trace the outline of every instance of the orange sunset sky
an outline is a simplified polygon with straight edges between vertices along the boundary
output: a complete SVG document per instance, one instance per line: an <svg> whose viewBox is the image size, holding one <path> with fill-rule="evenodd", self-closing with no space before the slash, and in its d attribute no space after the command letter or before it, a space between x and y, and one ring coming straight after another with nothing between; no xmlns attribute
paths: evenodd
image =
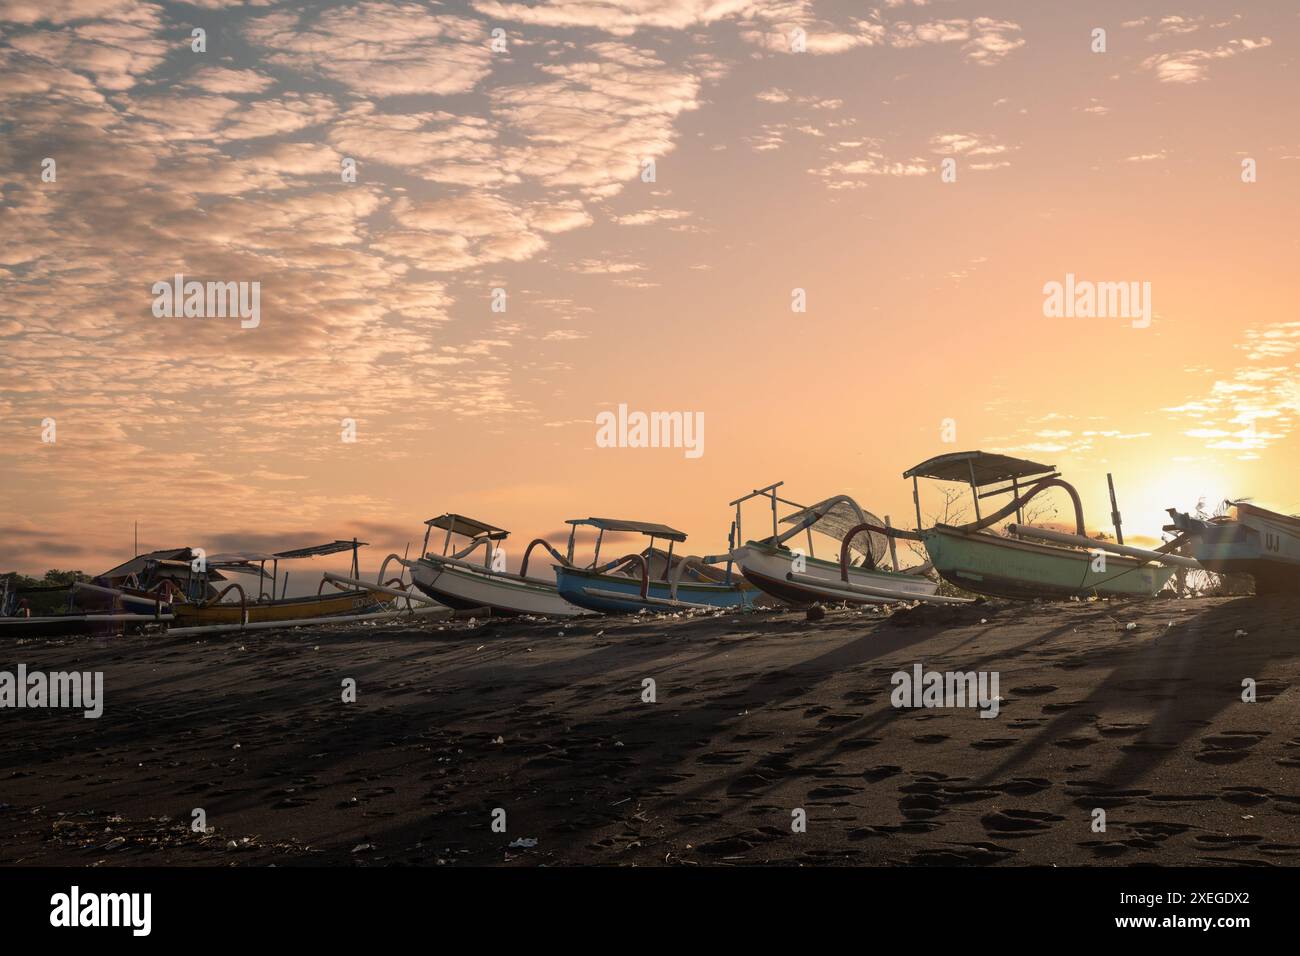
<svg viewBox="0 0 1300 956"><path fill-rule="evenodd" d="M104 569L130 556L136 520L142 548L279 549L356 535L372 543L363 567L420 540L424 518L454 510L512 529L511 566L533 536L557 534L565 518L596 515L664 522L688 531L696 554L723 548L733 497L778 479L801 502L844 492L901 525L913 514L904 469L934 454L977 447L1054 463L1081 489L1091 530L1110 530L1104 475L1114 472L1128 538L1158 537L1164 508L1245 495L1285 512L1300 510L1296 485L1300 156L1300 11L1293 2L1031 2L1027 0L608 0L313 3L0 0L0 570ZM154 317L152 285L179 272L192 279L261 282L261 321ZM597 448L595 416L623 402L634 410L703 412L705 450ZM1044 317L1044 285L1070 274L1092 281L1150 282L1153 319ZM790 310L794 288L807 291L807 312ZM492 311L492 288L507 290L506 312ZM357 421L357 441L341 441L342 419ZM956 444L941 442L943 420L956 420ZM956 160L956 182L941 177L943 159Z"/></svg>

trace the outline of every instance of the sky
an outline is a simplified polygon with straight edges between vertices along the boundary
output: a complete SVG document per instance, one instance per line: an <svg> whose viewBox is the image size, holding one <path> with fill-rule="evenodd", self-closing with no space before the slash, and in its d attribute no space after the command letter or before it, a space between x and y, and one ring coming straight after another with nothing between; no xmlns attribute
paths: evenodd
<svg viewBox="0 0 1300 956"><path fill-rule="evenodd" d="M0 0L0 570L107 569L140 548L279 549L356 536L370 543L363 566L421 543L423 519L452 510L510 529L510 565L534 536L558 537L567 518L595 515L666 523L690 533L687 552L716 553L725 545L733 497L775 481L802 503L842 493L899 524L915 522L905 469L936 454L978 448L1052 463L1081 489L1090 530L1110 530L1105 474L1113 472L1128 540L1158 540L1165 509L1242 497L1297 512L1300 317L1296 316L1300 142L1296 49L1300 12L1292 2L1046 3L1023 0L609 0L313 3ZM704 416L704 449L602 447L596 417L619 406ZM186 279L260 284L258 320L157 314L155 283ZM1045 288L1068 278L1149 288L1150 317L1047 315ZM926 517L942 504L937 489L922 489Z"/></svg>

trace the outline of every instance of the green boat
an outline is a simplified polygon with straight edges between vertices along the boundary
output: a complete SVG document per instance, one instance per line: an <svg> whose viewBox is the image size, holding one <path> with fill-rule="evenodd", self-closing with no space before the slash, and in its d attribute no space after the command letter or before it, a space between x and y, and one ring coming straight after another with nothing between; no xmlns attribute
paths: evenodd
<svg viewBox="0 0 1300 956"><path fill-rule="evenodd" d="M897 534L922 541L935 570L953 585L979 594L1016 599L1089 597L1147 598L1161 590L1175 573L1175 565L1195 563L1164 551L1151 551L1086 536L1081 501L1076 490L1061 478L1054 466L998 454L970 451L932 457L903 474L912 479L918 531ZM919 478L968 484L973 493L976 521L960 526L937 524L924 530L921 516ZM1065 490L1073 502L1077 529L1074 535L1029 527L1023 523L1023 508L1030 499L1052 487ZM1011 495L1011 502L986 516L981 515L980 501L998 495ZM1010 537L986 530L1014 514L1017 520L1009 526Z"/></svg>

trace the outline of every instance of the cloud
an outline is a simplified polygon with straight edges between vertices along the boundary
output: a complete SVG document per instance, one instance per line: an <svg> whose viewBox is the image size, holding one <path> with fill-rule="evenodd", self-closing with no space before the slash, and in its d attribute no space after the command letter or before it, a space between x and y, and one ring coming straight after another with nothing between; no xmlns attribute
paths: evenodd
<svg viewBox="0 0 1300 956"><path fill-rule="evenodd" d="M496 115L522 139L511 164L512 172L551 188L575 189L590 197L609 198L640 178L645 160L659 160L673 150L676 138L675 121L682 113L698 108L702 79L696 70L669 67L654 56L613 40L589 45L579 60L540 67L545 79L496 87L490 94Z"/></svg>
<svg viewBox="0 0 1300 956"><path fill-rule="evenodd" d="M1173 53L1160 54L1149 57L1143 61L1142 68L1154 72L1158 81L1164 83L1191 84L1206 80L1211 63L1270 46L1272 42L1267 36L1256 39L1235 39L1212 50L1197 49Z"/></svg>
<svg viewBox="0 0 1300 956"><path fill-rule="evenodd" d="M129 3L62 2L50 5L42 4L10 3L0 7L0 20L14 20L21 23L36 23L44 20L68 25L56 30L30 30L9 35L6 42L15 50L55 68L88 74L101 90L117 91L130 89L162 63L169 49L169 42L163 35L160 8L151 4Z"/></svg>
<svg viewBox="0 0 1300 956"><path fill-rule="evenodd" d="M206 65L198 68L185 80L186 84L214 94L250 94L263 92L275 83L273 79L255 70L245 69L236 69L214 65Z"/></svg>
<svg viewBox="0 0 1300 956"><path fill-rule="evenodd" d="M1261 328L1247 330L1244 341L1236 346L1250 364L1235 370L1230 377L1216 379L1205 394L1164 410L1188 421L1182 434L1201 441L1210 450L1243 452L1248 455L1284 440L1292 434L1300 417L1300 407L1297 403L1300 363L1276 364L1279 359L1293 359L1300 350L1300 322L1279 322Z"/></svg>
<svg viewBox="0 0 1300 956"><path fill-rule="evenodd" d="M574 27L596 29L618 36L630 36L641 28L681 29L711 23L752 10L760 12L766 7L778 5L762 0L624 0L614 4L606 0L558 0L552 3L532 5L496 0L477 0L472 4L475 10L487 17L535 26L550 27Z"/></svg>
<svg viewBox="0 0 1300 956"><path fill-rule="evenodd" d="M900 22L893 25L886 39L890 46L897 48L909 48L929 44L959 43L967 61L987 66L995 65L1011 53L1025 45L1025 41L1020 35L1020 26L1013 22L982 17L973 19L952 19L911 24Z"/></svg>
<svg viewBox="0 0 1300 956"><path fill-rule="evenodd" d="M353 6L331 8L316 16L278 10L249 21L243 32L250 43L265 50L268 63L331 79L355 92L378 97L406 94L445 95L468 92L490 73L492 56L483 23L470 18L432 12L429 7L411 3L364 2Z"/></svg>

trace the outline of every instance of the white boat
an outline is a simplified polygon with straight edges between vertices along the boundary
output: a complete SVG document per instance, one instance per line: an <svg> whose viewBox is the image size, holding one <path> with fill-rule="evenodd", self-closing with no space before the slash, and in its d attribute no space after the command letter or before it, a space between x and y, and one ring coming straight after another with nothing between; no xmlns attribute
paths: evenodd
<svg viewBox="0 0 1300 956"><path fill-rule="evenodd" d="M1169 508L1173 523L1166 530L1181 532L1191 538L1191 552L1203 567L1214 572L1250 574L1254 579L1256 595L1300 592L1300 518L1271 511L1243 500L1226 502L1231 507L1231 514L1205 519L1196 518Z"/></svg>
<svg viewBox="0 0 1300 956"><path fill-rule="evenodd" d="M589 613L560 596L553 570L548 577L527 577L528 562L534 547L541 546L564 565L570 562L546 541L538 539L528 545L518 574L505 569L504 555L497 543L506 539L509 532L481 521L457 514L448 513L428 520L420 559L402 561L417 588L434 600L453 609L466 610L485 608L496 614L509 616L530 615L553 617L573 617ZM429 539L433 529L446 531L442 554L428 553ZM484 550L482 565L473 563L466 559L480 547ZM465 538L469 543L454 552L451 546L454 535Z"/></svg>
<svg viewBox="0 0 1300 956"><path fill-rule="evenodd" d="M766 539L750 540L730 553L746 579L769 595L796 606L824 603L879 604L922 600L929 603L968 603L967 599L937 595L937 583L925 576L928 565L900 569L897 554L886 522L865 511L851 498L841 494L807 507L781 497L775 492L783 483L779 482L754 491L730 503L736 508L737 540L741 540L741 504L751 498L766 497L771 501L773 534ZM817 558L814 551L814 530L840 543L835 559ZM807 548L790 547L786 542L802 532L807 532ZM798 509L778 521L778 502ZM881 566L887 553L891 567ZM781 523L789 527L781 532Z"/></svg>

